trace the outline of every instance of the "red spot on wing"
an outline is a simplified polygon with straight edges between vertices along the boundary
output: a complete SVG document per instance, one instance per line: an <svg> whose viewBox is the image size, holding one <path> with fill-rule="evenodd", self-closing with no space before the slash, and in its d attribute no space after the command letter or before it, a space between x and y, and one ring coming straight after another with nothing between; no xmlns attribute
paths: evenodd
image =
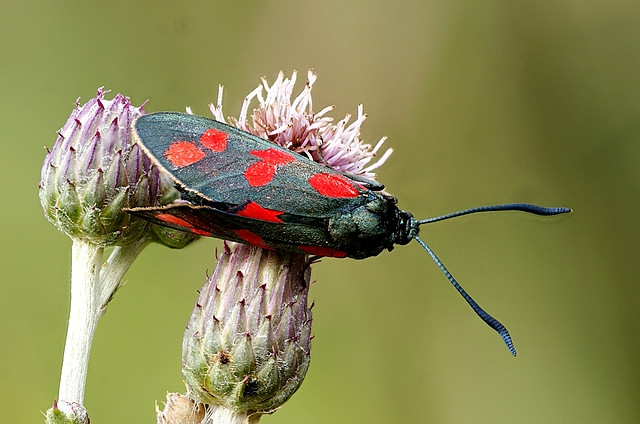
<svg viewBox="0 0 640 424"><path fill-rule="evenodd" d="M330 248L323 247L317 246L311 246L299 245L298 248L306 253L313 255L330 257L343 258L347 256L347 252L342 251Z"/></svg>
<svg viewBox="0 0 640 424"><path fill-rule="evenodd" d="M262 159L266 162L275 165L282 165L296 160L291 154L272 148L264 150L254 150L250 152L252 155Z"/></svg>
<svg viewBox="0 0 640 424"><path fill-rule="evenodd" d="M210 128L204 132L200 138L200 142L206 147L215 152L222 152L226 149L229 136L229 134L225 132Z"/></svg>
<svg viewBox="0 0 640 424"><path fill-rule="evenodd" d="M271 148L264 150L254 150L249 153L263 160L255 163L245 170L244 175L250 185L254 187L264 186L270 182L275 175L278 166L280 166L295 161L295 157L288 153L276 149Z"/></svg>
<svg viewBox="0 0 640 424"><path fill-rule="evenodd" d="M164 155L167 160L175 167L178 168L190 165L199 161L205 157L205 153L197 146L193 143L188 141L178 141L173 143L165 150Z"/></svg>
<svg viewBox="0 0 640 424"><path fill-rule="evenodd" d="M251 218L257 219L265 221L281 223L283 221L276 216L280 215L284 212L265 208L254 202L249 202L248 204L236 213L236 215Z"/></svg>
<svg viewBox="0 0 640 424"><path fill-rule="evenodd" d="M168 213L160 213L155 215L155 219L156 218L163 222L176 225L187 229L191 232L200 235L205 236L209 236L213 235L209 232L197 228L192 224L187 221L176 216Z"/></svg>
<svg viewBox="0 0 640 424"><path fill-rule="evenodd" d="M244 175L249 184L254 187L258 187L263 186L269 183L273 178L275 174L276 170L276 166L266 162L257 162L245 170Z"/></svg>
<svg viewBox="0 0 640 424"><path fill-rule="evenodd" d="M344 177L335 174L319 173L311 176L308 181L313 188L319 193L325 196L335 198L351 198L359 196L359 191L353 183Z"/></svg>
<svg viewBox="0 0 640 424"><path fill-rule="evenodd" d="M254 246L259 247L264 249L273 250L273 248L265 244L263 238L258 235L254 233L249 230L244 230L236 230L235 232L239 238L243 240L247 243Z"/></svg>

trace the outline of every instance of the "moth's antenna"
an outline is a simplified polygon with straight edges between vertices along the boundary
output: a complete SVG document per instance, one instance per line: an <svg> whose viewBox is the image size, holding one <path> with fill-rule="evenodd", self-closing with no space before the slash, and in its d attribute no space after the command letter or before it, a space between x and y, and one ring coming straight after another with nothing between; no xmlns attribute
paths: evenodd
<svg viewBox="0 0 640 424"><path fill-rule="evenodd" d="M420 225L439 221L469 214L483 212L506 211L521 211L538 215L547 216L568 213L572 212L572 209L564 207L544 207L532 204L518 203L512 203L510 204L494 205L477 207L450 213L435 217L422 220L416 220L416 224Z"/></svg>
<svg viewBox="0 0 640 424"><path fill-rule="evenodd" d="M516 351L514 347L512 339L506 327L482 308L463 288L456 280L449 271L426 243L422 239L417 236L417 229L420 225L439 221L473 213L514 210L546 216L561 214L572 212L571 208L561 207L545 207L529 204L517 203L477 207L451 213L423 220L415 220L415 233L413 237L428 253L447 278L460 294L467 302L480 318L492 328L499 333L513 356L516 356Z"/></svg>
<svg viewBox="0 0 640 424"><path fill-rule="evenodd" d="M442 271L451 283L483 321L500 334L513 356L516 356L516 351L514 347L512 339L506 327L479 306L473 299L456 280L435 254L424 241L417 236L413 237L428 253L437 265Z"/></svg>

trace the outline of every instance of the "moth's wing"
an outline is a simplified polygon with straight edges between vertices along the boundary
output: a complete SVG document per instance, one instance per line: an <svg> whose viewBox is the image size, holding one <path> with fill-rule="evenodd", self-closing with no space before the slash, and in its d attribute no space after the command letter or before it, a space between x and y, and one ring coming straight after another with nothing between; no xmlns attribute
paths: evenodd
<svg viewBox="0 0 640 424"><path fill-rule="evenodd" d="M314 162L303 156L231 126L208 118L176 112L159 112L141 116L134 122L134 135L137 142L160 168L166 171L174 180L177 186L191 202L212 205L242 205L248 198L268 209L286 212L294 215L312 217L329 217L346 208L353 208L365 203L370 190L380 190L383 186L375 181L340 173L328 167ZM216 141L211 149L211 134L225 138L224 144Z"/></svg>
<svg viewBox="0 0 640 424"><path fill-rule="evenodd" d="M346 257L347 253L331 247L334 243L327 229L328 219L300 217L288 214L281 214L276 218L269 221L241 215L236 212L226 212L206 206L197 206L186 204L172 204L161 207L131 208L128 212L157 224L196 234L244 243L271 250L283 250L325 256Z"/></svg>

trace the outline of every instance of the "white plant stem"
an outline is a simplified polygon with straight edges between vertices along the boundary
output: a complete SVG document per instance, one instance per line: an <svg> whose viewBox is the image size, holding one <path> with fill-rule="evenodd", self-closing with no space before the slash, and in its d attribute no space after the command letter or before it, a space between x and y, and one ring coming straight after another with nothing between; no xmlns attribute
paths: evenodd
<svg viewBox="0 0 640 424"><path fill-rule="evenodd" d="M74 237L72 247L71 295L69 320L62 367L58 399L76 403L83 404L90 349L93 337L99 316L99 283L100 269L104 249L86 241Z"/></svg>
<svg viewBox="0 0 640 424"><path fill-rule="evenodd" d="M100 302L101 314L105 311L106 307L115 293L122 285L122 279L140 252L151 242L151 238L143 238L130 245L116 247L111 254L106 262L102 265L102 269L100 275Z"/></svg>
<svg viewBox="0 0 640 424"><path fill-rule="evenodd" d="M219 406L209 405L205 418L201 424L257 424L260 418L260 414L248 415L244 413L221 405Z"/></svg>
<svg viewBox="0 0 640 424"><path fill-rule="evenodd" d="M145 238L131 245L116 247L105 264L102 264L104 248L77 238L73 238L72 249L71 290L70 312L63 359L58 399L83 405L91 345L98 321L115 292L120 286L126 272L142 249L150 242Z"/></svg>

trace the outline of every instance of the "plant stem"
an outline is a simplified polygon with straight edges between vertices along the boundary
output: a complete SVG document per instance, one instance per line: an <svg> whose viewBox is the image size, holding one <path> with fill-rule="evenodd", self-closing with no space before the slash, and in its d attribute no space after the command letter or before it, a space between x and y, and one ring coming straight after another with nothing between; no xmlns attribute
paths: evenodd
<svg viewBox="0 0 640 424"><path fill-rule="evenodd" d="M100 311L99 296L99 274L104 249L92 243L73 237L72 250L71 289L70 312L63 361L58 398L65 401L83 404L90 349Z"/></svg>
<svg viewBox="0 0 640 424"><path fill-rule="evenodd" d="M102 264L104 249L96 245L74 237L72 245L71 301L67 335L65 346L58 399L83 404L90 351L97 323L115 293L121 286L122 279L137 256L151 240L146 238L141 239L130 245L116 247L106 262Z"/></svg>
<svg viewBox="0 0 640 424"><path fill-rule="evenodd" d="M260 418L260 414L256 414L248 416L247 414L221 405L219 406L209 405L207 411L206 416L202 423L203 424L257 424Z"/></svg>
<svg viewBox="0 0 640 424"><path fill-rule="evenodd" d="M122 281L124 276L140 252L151 242L151 238L144 237L129 245L115 247L107 260L102 266L100 274L100 289L99 294L100 310L100 314L104 313L108 304L111 300L116 292L122 285Z"/></svg>

